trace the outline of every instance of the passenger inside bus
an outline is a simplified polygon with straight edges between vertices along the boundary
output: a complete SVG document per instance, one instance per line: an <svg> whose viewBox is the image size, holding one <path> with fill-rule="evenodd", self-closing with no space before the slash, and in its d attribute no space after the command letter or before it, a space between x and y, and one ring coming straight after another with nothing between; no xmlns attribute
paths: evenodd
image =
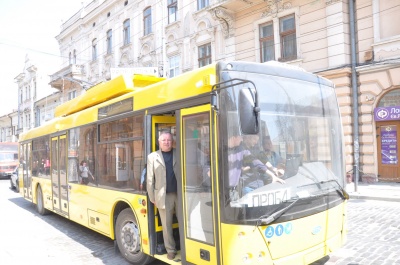
<svg viewBox="0 0 400 265"><path fill-rule="evenodd" d="M242 196L246 194L251 191L261 187L267 184L272 183L273 179L269 174L262 172L257 171L255 167L251 168L252 160L257 159L264 163L267 166L268 170L273 172L276 176L280 178L284 175L284 169L279 169L271 164L267 157L264 157L264 153L260 143L258 135L243 135L243 142L245 149L250 150L251 156L244 158L244 164L242 178ZM262 139L269 138L269 136L266 136ZM272 143L269 144L272 146Z"/></svg>
<svg viewBox="0 0 400 265"><path fill-rule="evenodd" d="M262 147L258 157L265 165L268 161L273 167L280 169L283 169L285 161L284 160L278 153L274 151L272 142L270 136L268 135L269 136L264 136L262 139Z"/></svg>
<svg viewBox="0 0 400 265"><path fill-rule="evenodd" d="M229 200L234 201L238 200L244 193L251 191L255 187L247 186L244 180L245 176L245 172L251 169L258 173L264 173L271 178L271 182L285 183L285 181L281 179L264 164L247 150L244 144L242 144L243 137L240 135L231 135L228 140L228 149L229 183Z"/></svg>
<svg viewBox="0 0 400 265"><path fill-rule="evenodd" d="M94 180L94 176L93 175L89 169L89 167L87 165L86 161L83 160L80 165L79 170L80 168L80 174L81 180L80 180L82 184L88 184L89 182L89 175L91 176L92 180Z"/></svg>

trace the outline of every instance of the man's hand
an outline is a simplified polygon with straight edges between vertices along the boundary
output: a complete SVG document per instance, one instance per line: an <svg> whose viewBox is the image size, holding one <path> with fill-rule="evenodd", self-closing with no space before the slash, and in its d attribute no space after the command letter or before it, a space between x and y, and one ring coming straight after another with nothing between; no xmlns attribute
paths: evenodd
<svg viewBox="0 0 400 265"><path fill-rule="evenodd" d="M266 172L268 175L272 177L272 182L278 182L282 184L286 183L285 182L284 180L280 178L272 171L267 169Z"/></svg>
<svg viewBox="0 0 400 265"><path fill-rule="evenodd" d="M272 182L278 182L282 184L285 184L285 181L282 179L276 176L273 176L272 178Z"/></svg>

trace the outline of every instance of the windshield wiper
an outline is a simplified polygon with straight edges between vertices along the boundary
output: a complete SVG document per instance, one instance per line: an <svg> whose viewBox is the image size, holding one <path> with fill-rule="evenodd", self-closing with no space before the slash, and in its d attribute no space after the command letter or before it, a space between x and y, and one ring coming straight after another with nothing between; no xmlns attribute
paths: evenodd
<svg viewBox="0 0 400 265"><path fill-rule="evenodd" d="M265 225L267 225L271 223L277 219L281 216L291 208L293 207L293 205L301 198L298 198L291 203L291 204L280 210L270 215L264 215L259 217L257 221L256 226Z"/></svg>
<svg viewBox="0 0 400 265"><path fill-rule="evenodd" d="M349 199L349 194L347 192L340 184L336 179L332 179L325 181L321 181L320 183L322 184L330 182L332 182L332 181L336 183L340 188L341 189L336 188L336 190L338 193L342 198L342 199L347 200Z"/></svg>
<svg viewBox="0 0 400 265"><path fill-rule="evenodd" d="M341 199L348 200L349 198L349 194L347 192L340 184L336 179L328 179L330 180L326 180L318 181L314 183L306 184L307 185L298 186L298 188L307 186L316 185L321 186L319 185L327 183L331 182L335 182L340 188L335 188L336 192L343 198Z"/></svg>

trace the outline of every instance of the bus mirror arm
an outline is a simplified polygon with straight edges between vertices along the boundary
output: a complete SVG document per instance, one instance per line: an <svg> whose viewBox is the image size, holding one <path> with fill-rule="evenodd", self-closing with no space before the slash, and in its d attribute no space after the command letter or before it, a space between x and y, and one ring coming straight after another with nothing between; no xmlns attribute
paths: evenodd
<svg viewBox="0 0 400 265"><path fill-rule="evenodd" d="M214 110L217 111L219 110L219 105L218 94L216 92L212 92L211 95L211 105Z"/></svg>

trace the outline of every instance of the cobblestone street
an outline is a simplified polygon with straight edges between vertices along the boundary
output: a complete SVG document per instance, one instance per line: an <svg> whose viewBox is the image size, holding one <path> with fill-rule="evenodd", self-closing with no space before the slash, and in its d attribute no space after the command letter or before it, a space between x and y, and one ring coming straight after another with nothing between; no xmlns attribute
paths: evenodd
<svg viewBox="0 0 400 265"><path fill-rule="evenodd" d="M326 265L387 265L400 264L400 255L398 250L400 249L400 224L398 220L398 216L400 211L400 202L390 202L371 200L352 199L349 201L348 214L348 228L349 230L347 242L343 248L332 254Z"/></svg>

